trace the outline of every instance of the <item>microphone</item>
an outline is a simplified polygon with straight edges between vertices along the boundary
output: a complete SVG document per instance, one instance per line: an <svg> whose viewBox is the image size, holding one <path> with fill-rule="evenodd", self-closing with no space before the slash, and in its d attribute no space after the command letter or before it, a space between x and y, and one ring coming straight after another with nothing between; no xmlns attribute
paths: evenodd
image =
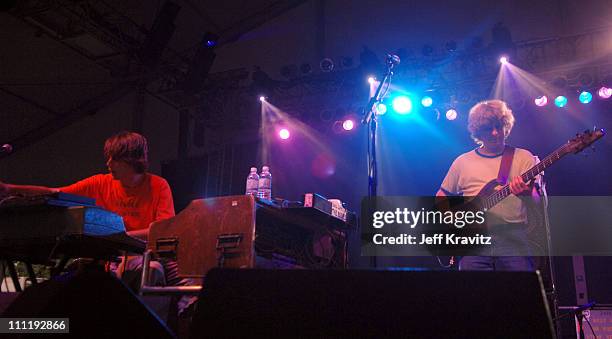
<svg viewBox="0 0 612 339"><path fill-rule="evenodd" d="M580 306L573 310L574 313L576 313L584 311L589 309L595 306L596 306L596 302L593 301L586 304Z"/></svg>
<svg viewBox="0 0 612 339"><path fill-rule="evenodd" d="M0 147L0 154L8 154L12 152L13 151L13 147L9 144L5 144L1 146Z"/></svg>
<svg viewBox="0 0 612 339"><path fill-rule="evenodd" d="M389 64L395 65L399 65L400 63L400 58L399 56L394 54L388 54L390 53L386 54L386 62Z"/></svg>

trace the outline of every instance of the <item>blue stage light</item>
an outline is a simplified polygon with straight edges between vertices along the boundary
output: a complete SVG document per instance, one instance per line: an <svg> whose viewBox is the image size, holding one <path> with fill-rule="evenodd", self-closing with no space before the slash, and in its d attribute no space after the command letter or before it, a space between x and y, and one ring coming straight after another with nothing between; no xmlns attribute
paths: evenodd
<svg viewBox="0 0 612 339"><path fill-rule="evenodd" d="M563 107L567 105L568 99L564 96L557 96L554 101L556 106L559 107Z"/></svg>
<svg viewBox="0 0 612 339"><path fill-rule="evenodd" d="M584 104L587 104L591 102L593 98L593 96L591 93L587 91L584 91L580 93L579 97L579 101Z"/></svg>
<svg viewBox="0 0 612 339"><path fill-rule="evenodd" d="M410 99L406 96L399 96L394 99L393 100L392 105L395 112L399 114L407 114L411 112L412 108L412 103Z"/></svg>
<svg viewBox="0 0 612 339"><path fill-rule="evenodd" d="M432 106L433 102L433 99L429 96L424 96L421 101L422 106L427 107L428 107Z"/></svg>
<svg viewBox="0 0 612 339"><path fill-rule="evenodd" d="M375 111L377 115L383 115L387 112L387 108L385 104L381 103L380 103L375 106Z"/></svg>

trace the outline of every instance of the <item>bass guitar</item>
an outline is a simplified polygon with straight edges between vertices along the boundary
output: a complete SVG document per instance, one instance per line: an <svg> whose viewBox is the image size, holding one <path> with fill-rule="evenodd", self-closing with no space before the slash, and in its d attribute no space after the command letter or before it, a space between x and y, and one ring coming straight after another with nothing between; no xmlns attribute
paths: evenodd
<svg viewBox="0 0 612 339"><path fill-rule="evenodd" d="M571 153L576 154L583 150L605 135L604 129L595 130L586 130L585 132L577 134L574 138L570 139L567 143L561 146L538 163L522 174L521 177L525 183L530 182L540 173L551 166L566 155ZM510 188L509 184L502 186L497 182L497 179L493 179L484 186L478 194L478 205L485 211L492 208L511 194Z"/></svg>

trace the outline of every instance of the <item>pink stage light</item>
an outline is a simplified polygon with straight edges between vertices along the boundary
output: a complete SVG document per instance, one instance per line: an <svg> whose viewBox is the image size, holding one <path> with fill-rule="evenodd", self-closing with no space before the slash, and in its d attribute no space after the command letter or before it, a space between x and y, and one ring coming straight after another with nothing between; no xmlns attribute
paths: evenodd
<svg viewBox="0 0 612 339"><path fill-rule="evenodd" d="M446 118L451 121L456 119L458 114L456 110L454 109L450 109L446 111Z"/></svg>
<svg viewBox="0 0 612 339"><path fill-rule="evenodd" d="M345 131L349 131L353 129L354 127L354 122L352 120L348 119L343 122L342 126Z"/></svg>
<svg viewBox="0 0 612 339"><path fill-rule="evenodd" d="M288 129L284 128L279 131L279 137L284 140L286 140L290 137L290 133Z"/></svg>
<svg viewBox="0 0 612 339"><path fill-rule="evenodd" d="M534 102L537 106L541 107L545 106L548 102L548 98L544 95L543 95L541 96L540 96L535 99L534 98Z"/></svg>
<svg viewBox="0 0 612 339"><path fill-rule="evenodd" d="M603 99L607 99L611 97L612 97L612 88L610 88L603 86L605 87L601 87L598 91L598 96Z"/></svg>

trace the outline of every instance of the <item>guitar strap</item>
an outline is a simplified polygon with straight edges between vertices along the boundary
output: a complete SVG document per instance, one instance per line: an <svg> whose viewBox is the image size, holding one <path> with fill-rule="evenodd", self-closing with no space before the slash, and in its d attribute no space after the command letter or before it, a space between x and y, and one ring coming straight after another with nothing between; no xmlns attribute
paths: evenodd
<svg viewBox="0 0 612 339"><path fill-rule="evenodd" d="M500 167L497 179L497 182L501 185L505 185L507 182L513 158L515 152L515 148L511 146L506 146L503 153Z"/></svg>

